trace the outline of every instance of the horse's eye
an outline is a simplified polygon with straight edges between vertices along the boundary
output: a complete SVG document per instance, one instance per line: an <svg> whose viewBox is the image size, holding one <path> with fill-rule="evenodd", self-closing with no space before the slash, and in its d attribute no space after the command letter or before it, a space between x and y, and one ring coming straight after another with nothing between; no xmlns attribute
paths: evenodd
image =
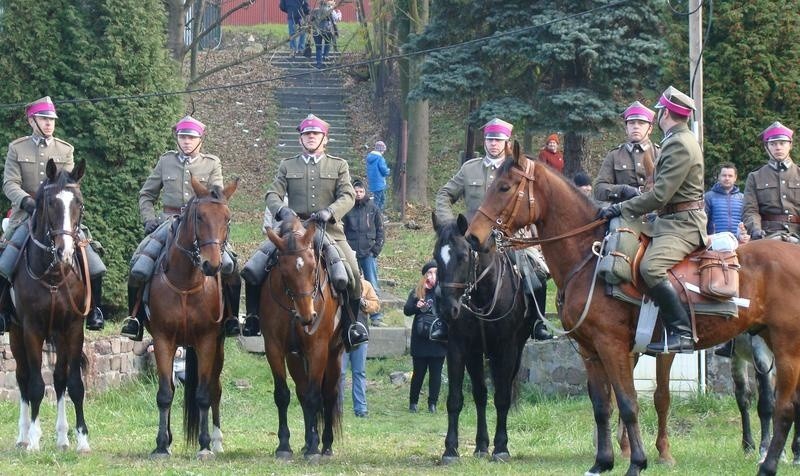
<svg viewBox="0 0 800 476"><path fill-rule="evenodd" d="M509 191L511 187L508 184L502 183L497 185L500 192L505 192Z"/></svg>

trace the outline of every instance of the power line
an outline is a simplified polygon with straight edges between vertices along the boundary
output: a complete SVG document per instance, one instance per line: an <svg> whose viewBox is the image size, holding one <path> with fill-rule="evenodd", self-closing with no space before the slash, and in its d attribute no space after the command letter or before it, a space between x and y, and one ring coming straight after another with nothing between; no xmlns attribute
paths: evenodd
<svg viewBox="0 0 800 476"><path fill-rule="evenodd" d="M632 0L619 0L619 1L596 7L585 11L572 14L539 24L498 33L458 43L431 48L424 50L402 53L350 63L337 65L317 70L311 69L307 72L303 72L278 76L270 78L209 87L188 89L181 91L166 91L128 95L120 95L59 100L53 100L57 104L74 104L126 100L135 100L212 91L217 90L224 90L273 82L305 76L317 71L332 71L348 69L390 60L396 60L469 46L508 36L516 35L594 13L605 9L618 7ZM0 104L0 109L23 108L28 102L21 103L6 103Z"/></svg>

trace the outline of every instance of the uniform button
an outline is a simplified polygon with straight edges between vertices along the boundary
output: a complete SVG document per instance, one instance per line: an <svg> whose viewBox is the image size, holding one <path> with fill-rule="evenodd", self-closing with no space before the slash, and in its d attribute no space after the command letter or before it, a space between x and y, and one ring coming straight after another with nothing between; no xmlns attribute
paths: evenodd
<svg viewBox="0 0 800 476"><path fill-rule="evenodd" d="M622 168L625 169L627 168L627 165L623 165Z"/></svg>
<svg viewBox="0 0 800 476"><path fill-rule="evenodd" d="M490 180L493 180L494 177L491 175L489 177Z"/></svg>
<svg viewBox="0 0 800 476"><path fill-rule="evenodd" d="M635 165L640 166L641 166L641 163L638 163Z"/></svg>
<svg viewBox="0 0 800 476"><path fill-rule="evenodd" d="M317 206L315 205L317 204L312 203L311 206L312 208Z"/></svg>
<svg viewBox="0 0 800 476"><path fill-rule="evenodd" d="M312 177L309 179L312 181L315 179Z"/></svg>
<svg viewBox="0 0 800 476"><path fill-rule="evenodd" d="M313 189L315 189L315 186L313 185L310 187Z"/></svg>
<svg viewBox="0 0 800 476"><path fill-rule="evenodd" d="M40 171L40 175L44 175L44 172L42 171Z"/></svg>

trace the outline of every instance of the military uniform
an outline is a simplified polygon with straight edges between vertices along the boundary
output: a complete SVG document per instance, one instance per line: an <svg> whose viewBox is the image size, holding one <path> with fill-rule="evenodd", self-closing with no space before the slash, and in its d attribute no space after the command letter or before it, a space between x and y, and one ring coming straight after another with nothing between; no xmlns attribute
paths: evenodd
<svg viewBox="0 0 800 476"><path fill-rule="evenodd" d="M496 176L496 171L502 161L495 163L488 159L476 158L465 162L456 174L437 192L435 200L435 213L438 220L443 221L451 221L456 219L451 206L463 196L466 209L466 218L470 222L483 201L486 191Z"/></svg>
<svg viewBox="0 0 800 476"><path fill-rule="evenodd" d="M312 156L306 164L303 153L293 157L281 160L278 171L265 196L267 207L274 217L284 205L284 197L288 198L288 207L296 212L300 218L307 219L314 213L327 208L332 212L332 222L328 223L325 229L330 238L334 240L341 250L356 279L351 280L348 289L350 296L360 296L361 292L356 257L346 240L342 219L352 208L355 202L355 194L350 177L348 164L344 159L324 154L318 156L316 161Z"/></svg>
<svg viewBox="0 0 800 476"><path fill-rule="evenodd" d="M223 187L222 169L220 159L215 155L200 153L193 160L182 161L177 151L169 151L160 157L157 164L143 185L139 193L139 206L141 218L143 223L156 218L162 221L178 213L183 206L195 195L191 185L191 176L208 188L215 186ZM156 211L155 204L160 194L163 210Z"/></svg>
<svg viewBox="0 0 800 476"><path fill-rule="evenodd" d="M641 191L645 190L646 185L651 181L655 163L660 155L660 146L653 144L649 139L640 143L624 143L611 150L604 159L599 171L593 187L595 199L602 202L616 202L620 201L622 185L627 185L637 188Z"/></svg>
<svg viewBox="0 0 800 476"><path fill-rule="evenodd" d="M12 214L9 220L9 225L3 236L4 239L10 239L16 229L29 218L28 213L21 209L20 205L22 200L28 196L34 196L40 185L46 178L46 166L49 159L53 159L58 170L62 169L71 172L74 167L73 146L65 141L55 137L48 139L36 136L25 136L10 143L5 163L3 178L3 192L12 203Z"/></svg>
<svg viewBox="0 0 800 476"><path fill-rule="evenodd" d="M707 220L703 205L704 187L704 166L702 152L696 139L686 124L678 124L670 129L662 142L661 154L656 166L653 189L639 196L626 201L621 204L622 215L628 219L633 219L653 210L658 210L659 215L653 224L653 239L645 254L640 267L645 282L649 288L668 278L666 272L697 248L707 242L706 228Z"/></svg>
<svg viewBox="0 0 800 476"><path fill-rule="evenodd" d="M748 175L744 195L744 202L743 221L749 233L759 230L766 232L768 237L784 234L789 234L800 238L800 167L788 159L781 162L773 160Z"/></svg>

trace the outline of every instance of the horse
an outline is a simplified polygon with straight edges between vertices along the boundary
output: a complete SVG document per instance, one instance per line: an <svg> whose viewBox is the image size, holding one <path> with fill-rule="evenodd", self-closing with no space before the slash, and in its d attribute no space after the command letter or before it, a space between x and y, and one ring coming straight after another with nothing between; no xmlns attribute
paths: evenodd
<svg viewBox="0 0 800 476"><path fill-rule="evenodd" d="M186 444L199 443L200 447L197 457L202 460L213 459L215 454L223 451L219 409L222 390L220 378L224 360L224 334L222 325L224 308L220 269L222 252L228 239L231 215L228 203L238 186L238 178L222 188L216 186L208 189L192 176L191 185L195 195L184 207L179 217L173 222L164 252L157 262L155 271L147 286L149 290L149 318L145 325L153 339L159 386L156 399L159 412L159 424L153 458L169 457L172 440L170 424L171 406L174 394L173 363L178 345L186 346L186 377L184 387L184 433ZM210 406L212 412L213 434L209 435L208 414Z"/></svg>
<svg viewBox="0 0 800 476"><path fill-rule="evenodd" d="M467 238L473 247L483 248L494 228L507 236L522 227L535 222L540 233L540 242L554 280L559 289L560 319L578 345L587 371L589 393L593 408L598 437L595 461L587 473L596 474L612 469L614 462L609 423L611 388L615 394L621 417L627 430L631 452L627 475L637 475L647 467L647 458L642 445L638 416L638 404L633 379L631 353L639 307L606 296L601 286L595 287L592 244L603 239L605 221L596 219L598 207L564 178L551 169L525 157L515 142L511 159L505 161L487 192L483 204L467 229ZM740 306L737 319L698 315L696 321L696 349L707 348L726 341L747 330L764 338L775 355L776 379L776 397L773 433L765 460L759 466L759 476L776 474L778 461L794 419L800 379L800 318L800 301L789 298L800 280L800 247L789 243L757 239L738 248L738 255L742 268L739 292L741 297L749 300L749 307Z"/></svg>
<svg viewBox="0 0 800 476"><path fill-rule="evenodd" d="M521 276L516 272L508 255L494 250L473 254L464 236L467 226L467 219L461 214L454 223L439 223L434 213L433 223L436 234L434 253L437 266L436 310L449 324L447 352L448 394L447 400L448 426L442 462L448 464L458 460L458 423L464 400L462 389L465 367L470 376L477 415L477 424L474 455L480 457L488 456L489 440L486 420L487 390L484 374L484 358L488 358L495 390L494 402L497 415L492 460L505 462L511 458L508 448L507 417L516 392L515 385L523 350L533 323L533 314L527 311Z"/></svg>
<svg viewBox="0 0 800 476"><path fill-rule="evenodd" d="M297 217L282 221L277 235L270 227L266 231L268 238L276 246L277 262L262 285L260 295L260 323L267 359L274 381L274 399L279 415L278 434L279 444L275 452L276 458L286 460L293 457L287 420L290 391L287 384L287 368L296 385L296 392L303 411L305 431L304 459L313 463L333 454L334 431L340 430L339 383L343 345L339 330L339 297L334 293L321 252L322 237L313 221L304 226ZM318 425L323 425L321 454Z"/></svg>
<svg viewBox="0 0 800 476"><path fill-rule="evenodd" d="M66 450L70 447L66 414L65 388L73 402L76 418L75 432L77 453L89 453L88 429L84 417L84 386L81 370L86 366L83 352L84 334L84 319L90 310L90 297L88 264L79 249L89 245L78 238L84 208L80 185L85 169L85 161L78 161L71 172L57 169L54 160L49 159L46 166L46 178L37 190L35 197L35 210L28 223L20 226L30 226L30 234L14 270L13 290L17 319L13 319L10 328L10 346L16 361L16 377L20 392L19 431L16 446L31 451L40 451L41 432L39 413L45 389L41 371L43 345L46 339L55 348L56 358L53 381L57 402L56 436L58 449Z"/></svg>

